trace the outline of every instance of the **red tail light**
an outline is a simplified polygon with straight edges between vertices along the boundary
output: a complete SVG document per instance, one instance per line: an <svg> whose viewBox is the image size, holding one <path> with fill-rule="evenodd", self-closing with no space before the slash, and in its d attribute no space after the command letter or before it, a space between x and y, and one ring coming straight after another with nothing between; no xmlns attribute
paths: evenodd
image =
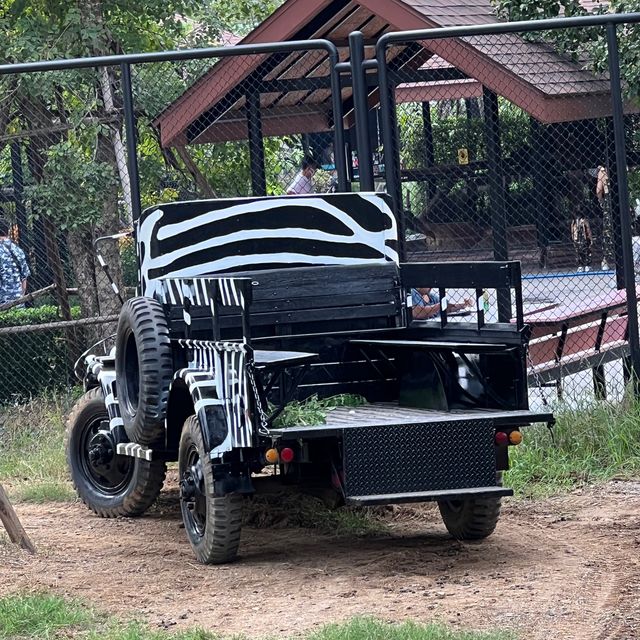
<svg viewBox="0 0 640 640"><path fill-rule="evenodd" d="M284 463L289 463L293 461L294 457L294 452L291 448L285 447L287 448L283 448L280 452L280 461Z"/></svg>

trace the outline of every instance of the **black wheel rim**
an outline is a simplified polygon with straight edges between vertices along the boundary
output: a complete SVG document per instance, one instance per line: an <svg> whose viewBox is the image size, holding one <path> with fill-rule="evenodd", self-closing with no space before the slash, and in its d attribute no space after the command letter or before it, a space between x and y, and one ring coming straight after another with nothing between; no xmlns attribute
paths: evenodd
<svg viewBox="0 0 640 640"><path fill-rule="evenodd" d="M186 463L182 478L181 489L181 496L183 508L184 524L191 539L201 539L205 534L207 518L207 502L204 484L203 464L195 444L191 442L186 455Z"/></svg>
<svg viewBox="0 0 640 640"><path fill-rule="evenodd" d="M115 444L110 441L110 436L101 436L100 431L108 431L108 423L105 416L97 416L86 423L80 438L80 459L82 471L87 481L98 491L107 495L117 495L123 492L130 484L134 471L135 459L125 456L115 455Z"/></svg>
<svg viewBox="0 0 640 640"><path fill-rule="evenodd" d="M139 403L140 385L138 352L135 337L133 332L129 332L126 337L124 348L124 379L126 392L121 400L125 404L128 415L134 415L137 411Z"/></svg>

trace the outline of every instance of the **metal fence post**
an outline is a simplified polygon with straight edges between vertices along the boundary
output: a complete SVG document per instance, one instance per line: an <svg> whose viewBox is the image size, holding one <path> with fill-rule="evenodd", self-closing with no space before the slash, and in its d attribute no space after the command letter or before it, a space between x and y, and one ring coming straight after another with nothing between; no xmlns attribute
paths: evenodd
<svg viewBox="0 0 640 640"><path fill-rule="evenodd" d="M330 74L334 128L334 161L337 174L338 186L338 191L343 192L349 191L348 178L346 159L346 149L344 135L344 119L342 100L342 95L340 74L337 67L339 63L339 55L337 49L329 49L330 64L331 64Z"/></svg>
<svg viewBox="0 0 640 640"><path fill-rule="evenodd" d="M136 223L141 213L141 203L137 154L137 132L131 79L130 64L126 63L120 64L121 72L121 83L123 96L127 150L127 163L129 175L131 194L133 223Z"/></svg>
<svg viewBox="0 0 640 640"><path fill-rule="evenodd" d="M502 158L498 103L498 99L496 94L485 88L483 94L485 118L485 133L487 153L489 196L492 212L492 227L494 260L501 261L508 260L508 253L504 176ZM511 318L511 301L509 289L497 289L498 318L500 322L508 322Z"/></svg>
<svg viewBox="0 0 640 640"><path fill-rule="evenodd" d="M364 35L357 30L349 35L349 42L353 84L353 99L355 111L356 130L358 153L358 166L360 191L374 191L372 155L369 138L368 101L368 93L364 65Z"/></svg>
<svg viewBox="0 0 640 640"><path fill-rule="evenodd" d="M392 208L397 221L399 242L398 251L400 261L406 261L405 238L405 227L400 170L400 164L397 123L395 116L394 86L388 72L385 41L381 39L377 46L377 54L379 81L382 138L384 153L386 190L392 199Z"/></svg>
<svg viewBox="0 0 640 640"><path fill-rule="evenodd" d="M632 379L636 393L639 391L638 384L638 375L640 371L640 340L638 324L638 308L637 304L632 246L631 221L630 215L624 127L624 111L621 86L617 32L617 25L609 22L606 27L613 118L619 211L621 232L625 288L627 300L628 324L630 355L632 370Z"/></svg>

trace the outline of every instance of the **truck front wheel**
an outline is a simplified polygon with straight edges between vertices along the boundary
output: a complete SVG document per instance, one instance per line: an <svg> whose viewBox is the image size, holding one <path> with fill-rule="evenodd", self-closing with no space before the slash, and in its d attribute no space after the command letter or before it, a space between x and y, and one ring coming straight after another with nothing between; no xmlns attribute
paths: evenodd
<svg viewBox="0 0 640 640"><path fill-rule="evenodd" d="M109 420L101 388L94 388L83 395L73 408L67 421L66 442L66 454L73 484L80 498L93 511L102 517L139 516L155 501L160 492L165 478L166 466L163 461L149 461L115 454L116 444L109 431Z"/></svg>
<svg viewBox="0 0 640 640"><path fill-rule="evenodd" d="M224 496L214 496L214 480L212 463L206 450L199 422L196 416L190 416L184 424L179 449L180 504L186 533L198 561L204 564L220 564L230 562L236 558L240 539L244 497L239 494L228 494Z"/></svg>

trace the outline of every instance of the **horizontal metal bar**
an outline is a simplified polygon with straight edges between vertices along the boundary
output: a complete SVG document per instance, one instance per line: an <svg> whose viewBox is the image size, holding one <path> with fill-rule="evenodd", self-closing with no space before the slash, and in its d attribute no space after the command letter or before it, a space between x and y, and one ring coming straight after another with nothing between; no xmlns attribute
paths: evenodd
<svg viewBox="0 0 640 640"><path fill-rule="evenodd" d="M0 328L0 336L13 335L24 333L63 329L74 327L87 326L91 325L104 324L111 322L117 322L120 315L108 315L92 318L85 318L67 321L53 322L42 324L38 324L15 326Z"/></svg>
<svg viewBox="0 0 640 640"><path fill-rule="evenodd" d="M507 22L501 22L479 25L446 27L388 33L382 36L376 45L377 59L381 59L381 54L390 43L483 35L490 35L560 29L582 28L612 24L640 23L640 13L622 13L596 16L583 16L572 18L557 18L525 21Z"/></svg>
<svg viewBox="0 0 640 640"><path fill-rule="evenodd" d="M358 506L423 502L441 500L458 500L473 497L489 496L494 497L509 496L513 495L513 490L508 488L500 487L480 487L474 488L430 491L390 494L351 496L346 497L346 505L360 505Z"/></svg>
<svg viewBox="0 0 640 640"><path fill-rule="evenodd" d="M0 65L0 75L17 74L44 71L54 71L126 64L136 64L211 58L221 58L235 56L314 50L326 50L336 60L338 56L338 49L331 41L323 39L315 40L303 40L278 43L250 44L198 49L189 49L147 53L142 53L57 60Z"/></svg>
<svg viewBox="0 0 640 640"><path fill-rule="evenodd" d="M558 381L567 376L583 372L622 358L629 355L630 349L629 344L624 344L616 347L606 348L599 352L595 352L585 357L564 363L560 362L552 367L545 370L536 370L535 374L530 368L527 376L529 385L537 386L540 382L544 384Z"/></svg>

